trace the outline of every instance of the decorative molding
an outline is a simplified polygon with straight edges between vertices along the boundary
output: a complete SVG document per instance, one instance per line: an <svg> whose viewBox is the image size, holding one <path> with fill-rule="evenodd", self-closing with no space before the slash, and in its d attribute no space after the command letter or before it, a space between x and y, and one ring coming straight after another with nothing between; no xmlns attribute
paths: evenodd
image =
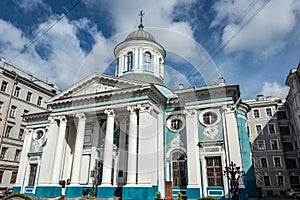
<svg viewBox="0 0 300 200"><path fill-rule="evenodd" d="M115 115L113 109L108 109L104 110L104 113L107 114L108 117L114 117Z"/></svg>
<svg viewBox="0 0 300 200"><path fill-rule="evenodd" d="M178 134L177 137L173 138L173 140L171 142L170 147L175 149L176 148L183 147L183 142L182 142L180 134Z"/></svg>
<svg viewBox="0 0 300 200"><path fill-rule="evenodd" d="M57 116L49 116L48 119L49 120L49 124L52 124L57 123Z"/></svg>
<svg viewBox="0 0 300 200"><path fill-rule="evenodd" d="M65 116L58 116L59 121L62 123L66 123L67 121L67 117Z"/></svg>
<svg viewBox="0 0 300 200"><path fill-rule="evenodd" d="M207 136L211 139L214 139L217 135L219 132L218 127L216 126L209 126L205 128L203 132L203 134Z"/></svg>
<svg viewBox="0 0 300 200"><path fill-rule="evenodd" d="M184 112L184 113L186 116L187 117L191 117L195 116L196 112L195 109L186 109Z"/></svg>
<svg viewBox="0 0 300 200"><path fill-rule="evenodd" d="M136 113L136 111L140 110L141 105L139 104L135 105L132 105L127 107L127 109L130 113L134 114L132 113Z"/></svg>
<svg viewBox="0 0 300 200"><path fill-rule="evenodd" d="M76 116L79 120L86 120L85 114L83 113L77 113Z"/></svg>
<svg viewBox="0 0 300 200"><path fill-rule="evenodd" d="M140 107L140 112L146 112L150 113L152 110L153 108L150 104L146 103L148 104L141 104Z"/></svg>

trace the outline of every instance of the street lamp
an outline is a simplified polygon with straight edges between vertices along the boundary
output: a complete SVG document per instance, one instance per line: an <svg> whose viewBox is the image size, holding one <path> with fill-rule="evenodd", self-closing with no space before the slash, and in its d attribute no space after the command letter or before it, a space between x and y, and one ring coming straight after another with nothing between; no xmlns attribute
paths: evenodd
<svg viewBox="0 0 300 200"><path fill-rule="evenodd" d="M237 165L231 161L231 162L228 167L227 165L225 168L224 175L227 176L230 181L230 191L232 196L232 200L238 200L239 198L239 178L244 174L242 170L241 171L239 166L235 166Z"/></svg>

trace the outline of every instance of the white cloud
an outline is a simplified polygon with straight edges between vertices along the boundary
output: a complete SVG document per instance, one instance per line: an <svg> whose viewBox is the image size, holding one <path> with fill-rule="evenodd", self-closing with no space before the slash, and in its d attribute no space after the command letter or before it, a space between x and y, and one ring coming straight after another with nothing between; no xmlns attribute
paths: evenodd
<svg viewBox="0 0 300 200"><path fill-rule="evenodd" d="M222 38L222 42L226 43L229 42L225 49L226 52L236 52L242 50L247 50L259 54L262 56L268 56L273 55L281 51L286 45L287 37L292 31L296 31L295 28L297 24L297 16L300 10L300 3L296 0L288 0L284 1L278 0L272 0L255 16L255 12L259 11L259 7L263 4L264 1L256 1L240 0L238 1L221 1L215 4L215 9L217 13L216 19L212 22L211 26L219 26L225 23L226 25L223 30ZM246 20L252 20L246 25L243 29L243 25ZM243 19L241 23L237 23L238 19ZM254 16L252 19L249 16Z"/></svg>
<svg viewBox="0 0 300 200"><path fill-rule="evenodd" d="M47 9L47 7L42 0L14 0L16 5L17 5L23 10L21 11L27 12L35 10L35 9L39 7L37 6L41 6L45 9Z"/></svg>
<svg viewBox="0 0 300 200"><path fill-rule="evenodd" d="M89 24L86 19L81 19L78 21L70 21L66 18L64 18L57 23L58 16L51 16L49 20L39 25L38 29L36 31L36 35L41 34L39 39L35 43L31 43L32 38L26 38L21 30L9 23L2 20L0 20L0 35L6 35L6 37L0 37L0 55L6 58L11 63L31 74L43 80L47 79L51 82L57 84L62 89L63 89L87 75L97 71L103 70L103 65L107 66L106 58L108 54L113 57L112 52L102 51L101 56L105 59L99 59L96 66L81 65L85 62L87 56L83 49L80 46L80 41L76 34L79 28L89 30L95 41L98 42L106 40L101 33L97 32L94 24ZM46 28L55 23L56 23L49 31L45 32ZM31 45L31 46L24 51L25 45ZM78 71L83 71L86 73L81 73ZM100 65L102 68L96 68ZM105 45L102 49L106 49Z"/></svg>
<svg viewBox="0 0 300 200"><path fill-rule="evenodd" d="M268 82L264 82L262 89L260 92L260 94L263 94L265 96L269 96L282 98L286 98L289 88L286 86L282 86L280 83L276 82L271 82L273 83Z"/></svg>

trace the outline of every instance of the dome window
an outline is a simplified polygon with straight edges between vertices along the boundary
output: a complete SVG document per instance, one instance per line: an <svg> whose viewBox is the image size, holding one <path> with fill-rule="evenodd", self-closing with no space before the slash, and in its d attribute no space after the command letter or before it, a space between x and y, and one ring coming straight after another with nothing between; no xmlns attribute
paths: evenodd
<svg viewBox="0 0 300 200"><path fill-rule="evenodd" d="M132 70L133 66L133 53L132 52L128 52L127 55L127 69L128 71Z"/></svg>
<svg viewBox="0 0 300 200"><path fill-rule="evenodd" d="M149 52L145 52L144 55L144 70L148 71L152 71L151 68L151 53Z"/></svg>

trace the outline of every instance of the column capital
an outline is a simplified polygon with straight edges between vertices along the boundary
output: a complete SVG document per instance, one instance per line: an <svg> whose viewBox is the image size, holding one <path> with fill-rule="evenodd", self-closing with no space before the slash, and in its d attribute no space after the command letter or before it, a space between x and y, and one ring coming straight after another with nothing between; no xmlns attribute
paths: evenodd
<svg viewBox="0 0 300 200"><path fill-rule="evenodd" d="M86 117L84 113L77 113L76 116L79 120L86 120Z"/></svg>
<svg viewBox="0 0 300 200"><path fill-rule="evenodd" d="M31 129L25 128L24 130L24 134L27 135L31 134L33 130L34 129L29 128Z"/></svg>
<svg viewBox="0 0 300 200"><path fill-rule="evenodd" d="M57 121L57 116L49 116L48 119L51 125L52 124L57 123L56 119Z"/></svg>
<svg viewBox="0 0 300 200"><path fill-rule="evenodd" d="M105 109L104 111L105 115L106 113L109 118L111 115L111 117L115 116L114 111L113 109L109 108L110 109Z"/></svg>
<svg viewBox="0 0 300 200"><path fill-rule="evenodd" d="M140 107L140 112L146 112L150 113L151 112L153 108L150 104L146 103L147 104L141 104Z"/></svg>
<svg viewBox="0 0 300 200"><path fill-rule="evenodd" d="M140 109L141 105L139 104L135 105L132 105L127 107L127 110L131 113L133 114L134 113Z"/></svg>
<svg viewBox="0 0 300 200"><path fill-rule="evenodd" d="M186 116L187 117L193 117L196 113L197 112L193 109L186 109L184 112L184 113Z"/></svg>
<svg viewBox="0 0 300 200"><path fill-rule="evenodd" d="M58 120L61 122L67 122L67 117L65 116L58 116Z"/></svg>

